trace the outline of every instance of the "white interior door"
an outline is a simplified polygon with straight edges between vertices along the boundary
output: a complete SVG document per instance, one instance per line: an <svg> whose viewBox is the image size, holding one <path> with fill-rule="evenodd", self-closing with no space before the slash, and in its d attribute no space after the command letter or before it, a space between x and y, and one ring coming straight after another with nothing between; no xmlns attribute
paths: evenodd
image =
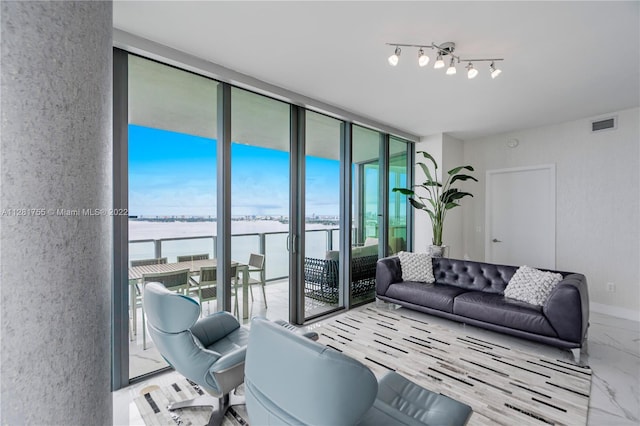
<svg viewBox="0 0 640 426"><path fill-rule="evenodd" d="M523 265L551 269L555 269L555 224L556 220L555 201L555 164L530 167L487 171L487 179L485 252L487 261L492 263L514 265Z"/></svg>

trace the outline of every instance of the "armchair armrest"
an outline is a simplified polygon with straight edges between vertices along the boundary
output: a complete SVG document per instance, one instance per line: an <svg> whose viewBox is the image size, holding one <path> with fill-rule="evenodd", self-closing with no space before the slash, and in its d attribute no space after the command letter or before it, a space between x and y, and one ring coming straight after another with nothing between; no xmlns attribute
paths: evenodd
<svg viewBox="0 0 640 426"><path fill-rule="evenodd" d="M209 371L213 374L218 374L223 373L239 365L244 363L246 355L246 347L243 347L229 353L221 357L211 366Z"/></svg>
<svg viewBox="0 0 640 426"><path fill-rule="evenodd" d="M393 283L402 281L402 272L399 258L396 256L383 258L377 261L376 268L376 294L384 296L389 286Z"/></svg>
<svg viewBox="0 0 640 426"><path fill-rule="evenodd" d="M201 342L204 347L207 347L240 327L238 320L231 314L225 311L216 312L208 316L197 321L195 325L191 329L192 334Z"/></svg>
<svg viewBox="0 0 640 426"><path fill-rule="evenodd" d="M585 276L581 274L569 274L556 286L549 296L543 308L543 312L557 333L559 337L565 340L577 343L581 347L587 331L589 318L589 303L587 281Z"/></svg>
<svg viewBox="0 0 640 426"><path fill-rule="evenodd" d="M208 391L213 395L218 398L228 393L243 381L246 352L246 347L243 347L226 354L213 363L209 369L209 374L215 378L215 383L209 383L212 387L217 389L217 392Z"/></svg>

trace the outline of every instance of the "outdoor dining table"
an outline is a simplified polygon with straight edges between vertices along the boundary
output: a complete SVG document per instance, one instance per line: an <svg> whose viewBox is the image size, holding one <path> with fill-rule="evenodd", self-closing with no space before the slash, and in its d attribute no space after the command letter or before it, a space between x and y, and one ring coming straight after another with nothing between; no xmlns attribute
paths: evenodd
<svg viewBox="0 0 640 426"><path fill-rule="evenodd" d="M129 267L128 270L128 275L130 291L130 304L132 311L132 321L135 327L137 316L135 305L136 295L136 285L142 278L144 274L171 272L189 269L192 274L199 274L201 267L217 267L217 259L205 259L203 260L198 260L161 264L157 264ZM249 276L248 269L248 265L236 261L232 261L230 265L238 267L238 271L242 271L242 287L243 291L242 318L247 320L248 316L248 299L247 295L248 289L248 280Z"/></svg>

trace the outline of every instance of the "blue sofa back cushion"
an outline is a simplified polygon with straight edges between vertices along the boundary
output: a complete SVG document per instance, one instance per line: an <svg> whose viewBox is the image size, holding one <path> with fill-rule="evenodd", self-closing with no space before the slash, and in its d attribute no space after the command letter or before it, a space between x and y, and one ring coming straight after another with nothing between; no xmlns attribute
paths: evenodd
<svg viewBox="0 0 640 426"><path fill-rule="evenodd" d="M517 266L498 265L492 264L444 258L432 258L433 270L436 283L455 286L475 291L480 291L491 293L503 294L507 284L518 268Z"/></svg>

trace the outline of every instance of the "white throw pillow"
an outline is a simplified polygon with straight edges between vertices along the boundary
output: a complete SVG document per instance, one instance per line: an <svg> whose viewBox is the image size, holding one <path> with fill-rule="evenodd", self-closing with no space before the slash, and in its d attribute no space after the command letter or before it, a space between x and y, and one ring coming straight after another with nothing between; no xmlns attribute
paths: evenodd
<svg viewBox="0 0 640 426"><path fill-rule="evenodd" d="M551 292L563 278L561 274L544 271L529 267L525 265L519 268L510 280L504 292L504 296L536 305L543 306Z"/></svg>
<svg viewBox="0 0 640 426"><path fill-rule="evenodd" d="M405 281L416 281L420 282L433 283L435 280L433 273L433 269L431 256L427 253L414 253L401 251L398 254L400 261L402 272L402 279Z"/></svg>

